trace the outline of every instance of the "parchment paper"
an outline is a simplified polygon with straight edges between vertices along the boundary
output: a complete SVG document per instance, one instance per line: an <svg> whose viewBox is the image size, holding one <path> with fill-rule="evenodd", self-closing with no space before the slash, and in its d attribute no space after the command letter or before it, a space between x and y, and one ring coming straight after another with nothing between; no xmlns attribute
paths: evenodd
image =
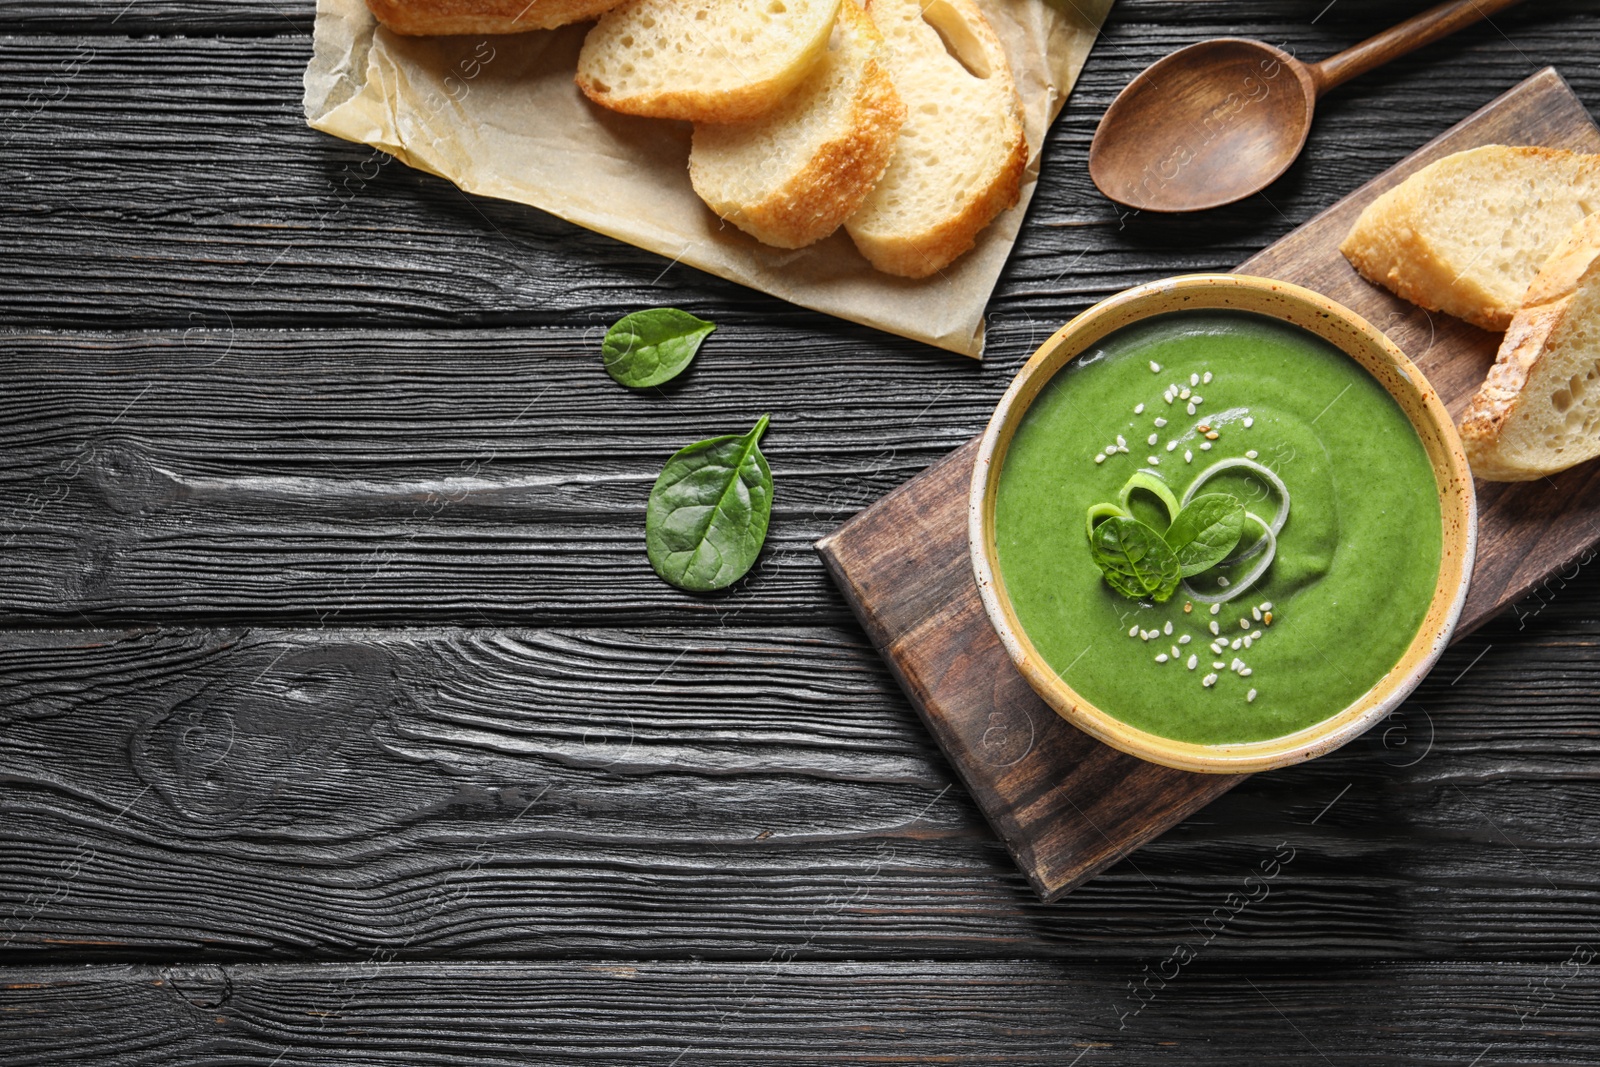
<svg viewBox="0 0 1600 1067"><path fill-rule="evenodd" d="M715 216L694 194L687 175L690 124L619 115L589 103L574 85L576 57L589 24L509 36L413 38L390 34L376 23L363 0L318 0L312 60L305 75L305 110L311 127L391 153L402 162L448 179L468 192L529 204L590 229L806 307L973 356L982 356L985 307L1008 256L1035 186L1043 137L1075 81L1112 0L978 0L1005 45L1018 86L1031 156L1019 204L984 231L975 249L930 279L914 281L878 273L858 254L843 231L797 252L767 248Z"/></svg>

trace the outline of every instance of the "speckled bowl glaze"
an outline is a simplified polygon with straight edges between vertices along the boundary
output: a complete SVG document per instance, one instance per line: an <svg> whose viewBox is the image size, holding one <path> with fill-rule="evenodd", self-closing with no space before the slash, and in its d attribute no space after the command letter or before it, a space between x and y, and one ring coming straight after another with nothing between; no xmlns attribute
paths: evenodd
<svg viewBox="0 0 1600 1067"><path fill-rule="evenodd" d="M968 513L971 562L981 600L1011 659L1038 694L1068 721L1104 743L1151 762L1194 772L1251 773L1294 764L1330 752L1361 734L1395 709L1425 676L1449 642L1467 594L1476 548L1477 516L1473 482L1455 426L1434 389L1400 349L1360 316L1326 297L1291 283L1232 274L1183 276L1130 289L1096 305L1064 326L1031 357L996 408L981 442L972 478ZM1116 330L1151 316L1196 309L1248 311L1299 326L1339 348L1375 377L1397 401L1421 439L1434 471L1442 523L1441 562L1434 594L1419 631L1397 664L1356 701L1316 724L1283 737L1245 743L1207 745L1173 740L1128 725L1081 697L1040 656L1015 616L997 561L994 531L995 498L1008 446L1031 403L1058 370Z"/></svg>

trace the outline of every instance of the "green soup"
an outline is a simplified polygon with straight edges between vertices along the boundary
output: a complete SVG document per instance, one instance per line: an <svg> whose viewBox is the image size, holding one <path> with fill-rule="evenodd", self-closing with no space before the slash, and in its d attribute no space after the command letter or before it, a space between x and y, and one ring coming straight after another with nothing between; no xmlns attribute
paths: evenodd
<svg viewBox="0 0 1600 1067"><path fill-rule="evenodd" d="M1311 726L1351 704L1394 666L1417 633L1433 595L1441 556L1442 528L1436 485L1424 447L1403 411L1371 375L1332 345L1294 326L1251 314L1195 311L1160 316L1118 331L1059 371L1029 407L1007 451L996 497L995 524L999 569L1018 619L1038 651L1072 688L1111 716L1165 738L1204 744L1272 739ZM1130 599L1108 585L1089 548L1085 514L1095 503L1114 501L1132 473L1157 473L1180 500L1193 481L1219 461L1238 457L1262 464L1280 478L1290 501L1270 564L1256 581L1214 611L1197 596L1222 596L1248 575L1248 560L1192 579L1164 603ZM1264 522L1272 522L1283 503L1271 481L1243 463L1206 479L1204 493L1229 493ZM1166 511L1153 496L1136 492L1128 510L1156 530L1167 529ZM1239 543L1263 540L1259 525Z"/></svg>

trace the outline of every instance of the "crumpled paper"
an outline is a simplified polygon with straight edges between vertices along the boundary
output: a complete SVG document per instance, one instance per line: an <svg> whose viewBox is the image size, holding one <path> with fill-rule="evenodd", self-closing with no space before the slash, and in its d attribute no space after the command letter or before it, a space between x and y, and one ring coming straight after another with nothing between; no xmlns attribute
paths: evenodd
<svg viewBox="0 0 1600 1067"><path fill-rule="evenodd" d="M441 176L469 192L528 204L595 231L809 308L972 356L982 356L985 307L1009 254L1036 183L1043 135L1065 102L1112 0L978 0L1006 48L1021 98L1031 155L1019 204L984 230L975 249L929 279L908 280L879 273L860 256L842 230L816 245L795 251L767 248L715 216L692 191L687 172L691 127L686 123L626 117L591 104L574 85L576 58L589 24L517 35L414 38L395 35L380 27L362 0L318 0L313 57L305 76L305 110L311 127L385 151L413 167Z"/></svg>

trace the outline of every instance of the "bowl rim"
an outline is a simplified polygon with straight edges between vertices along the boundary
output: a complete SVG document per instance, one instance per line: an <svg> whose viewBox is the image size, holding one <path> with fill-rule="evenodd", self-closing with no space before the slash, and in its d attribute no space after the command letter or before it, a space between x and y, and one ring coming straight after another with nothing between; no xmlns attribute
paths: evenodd
<svg viewBox="0 0 1600 1067"><path fill-rule="evenodd" d="M981 438L974 465L968 503L969 555L980 600L1010 659L1040 697L1068 722L1114 748L1154 763L1192 772L1241 774L1291 765L1326 753L1350 741L1393 711L1419 684L1448 645L1466 599L1476 553L1477 507L1471 472L1453 421L1432 385L1402 350L1361 316L1328 297L1292 283L1240 274L1198 274L1174 277L1133 287L1095 304L1059 329L1030 357L999 402ZM1013 611L997 562L993 525L994 501L1008 443L1033 400L1056 373L1116 329L1156 316L1186 310L1232 310L1261 314L1303 328L1331 343L1379 381L1402 408L1427 450L1438 490L1442 527L1440 571L1429 608L1416 635L1396 664L1351 704L1310 726L1274 739L1206 745L1166 738L1120 721L1077 694L1037 652ZM1392 373L1388 380L1369 365L1365 354ZM1396 379L1414 394L1409 399L1396 395ZM1407 399L1428 416L1421 426ZM1351 351L1364 341L1365 352Z"/></svg>

